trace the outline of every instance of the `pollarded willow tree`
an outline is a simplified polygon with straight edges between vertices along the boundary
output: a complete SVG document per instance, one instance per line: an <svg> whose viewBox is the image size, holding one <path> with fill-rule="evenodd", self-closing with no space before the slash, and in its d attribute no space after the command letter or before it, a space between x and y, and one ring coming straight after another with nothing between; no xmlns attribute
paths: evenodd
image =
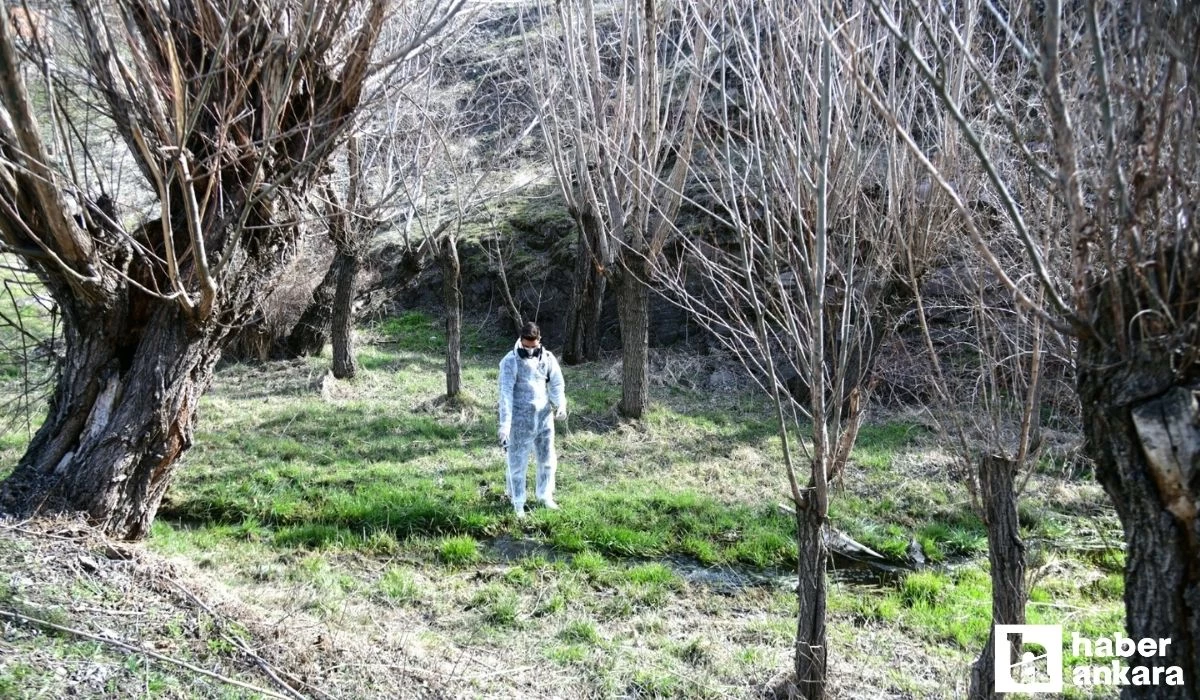
<svg viewBox="0 0 1200 700"><path fill-rule="evenodd" d="M870 394L876 350L911 296L907 270L918 270L939 242L947 212L942 202L919 197L921 170L899 145L886 124L852 88L854 84L832 53L830 36L844 33L865 44L879 39L880 27L861 16L837 17L829 4L762 0L728 4L709 26L711 54L701 67L705 82L714 87L704 98L697 152L690 171L717 223L710 236L678 235L671 241L673 255L654 258L655 281L702 326L710 330L774 402L798 544L798 607L794 663L796 691L809 700L825 698L827 677L826 590L827 543L831 485L845 469ZM876 53L872 69L886 78L888 102L907 125L922 119L934 96L915 83L891 53Z"/></svg>
<svg viewBox="0 0 1200 700"><path fill-rule="evenodd" d="M934 425L953 460L949 477L967 486L973 508L987 528L992 624L1024 624L1028 596L1027 549L1018 524L1018 499L1041 454L1041 428L1044 416L1077 415L1074 403L1062 386L1068 372L1063 337L1048 327L1042 318L1017 304L971 244L953 200L925 178L919 199L938 201L938 227L947 245L937 246L934 256L909 270L921 364L928 372L917 380L925 417ZM963 159L970 147L953 123L953 116L930 88L919 121L902 114L905 131L919 140L922 153L938 158L944 178L953 182L970 212L996 211L985 177ZM878 70L878 55L890 55L892 70L924 82L905 50L882 33L875 41L857 45L862 50L844 56L865 102L894 105L892 75ZM980 241L1029 299L1042 299L1041 290L1012 228L978 215ZM1012 47L983 41L972 66L962 62L949 64L943 78L944 92L960 103L972 91L974 75L1000 76L1011 69ZM968 698L994 698L995 634L989 634L970 672ZM1061 212L1051 209L1031 214L1029 220L1039 231L1051 231L1063 224ZM1037 187L1035 174L1017 171L1009 183L1018 197L1028 199ZM913 34L913 48L923 55L937 53L936 31ZM943 13L920 17L932 28L955 20ZM889 153L904 151L906 146L893 135ZM1003 129L1003 124L988 124L987 113L975 117L989 129ZM920 280L922 269L937 269L935 280ZM980 8L965 4L961 13L978 12ZM854 45L853 38L841 34L845 46ZM905 22L917 22L916 15L905 15Z"/></svg>
<svg viewBox="0 0 1200 700"><path fill-rule="evenodd" d="M926 367L931 368L920 384L930 398L922 408L953 456L952 478L966 484L973 508L986 526L993 628L971 669L968 699L983 700L995 697L995 624L1025 624L1029 584L1027 577L1027 546L1018 521L1018 502L1034 466L1041 456L1043 414L1054 415L1057 402L1052 400L1065 372L1053 359L1062 356L1057 335L1049 332L1041 318L1013 305L989 274L969 259L957 267L963 274L962 285L948 305L942 306L917 292L917 310ZM1019 259L1012 269L1020 269Z"/></svg>
<svg viewBox="0 0 1200 700"><path fill-rule="evenodd" d="M368 82L411 54L456 6L427 5L412 12L407 45L373 62L373 50L390 8L386 0L328 2L200 0L75 0L54 17L54 48L45 43L19 53L6 13L0 17L0 230L7 251L22 257L56 301L62 316L65 356L46 419L0 491L0 507L10 515L81 511L114 537L144 537L181 455L192 445L198 405L223 346L249 318L293 250L304 199L334 148L343 140ZM45 78L31 87L22 81L21 56L46 57L35 72ZM138 210L138 196L150 205Z"/></svg>
<svg viewBox="0 0 1200 700"><path fill-rule="evenodd" d="M463 388L461 350L463 317L459 241L470 225L485 217L489 203L520 188L519 179L504 167L504 161L535 130L535 123L519 123L490 136L490 148L481 144L477 134L505 117L493 113L481 118L473 101L489 99L472 93L463 94L456 83L456 71L484 49L463 39L432 44L393 84L399 84L400 100L374 105L362 115L361 199L354 215L366 249L397 245L418 261L434 257L441 270L446 334L446 400L459 403L472 401ZM476 23L487 21L483 13L463 12L454 21L466 26L450 35L461 38Z"/></svg>
<svg viewBox="0 0 1200 700"><path fill-rule="evenodd" d="M693 152L700 97L706 86L704 74L693 65L706 54L708 2L624 1L599 9L589 0L538 4L540 28L526 44L529 79L554 176L580 232L570 335L594 336L606 285L616 291L622 346L622 396L618 410L626 417L641 418L648 401L649 265L662 249L682 201L683 184ZM598 337L568 342L578 346L580 360L598 346Z"/></svg>
<svg viewBox="0 0 1200 700"><path fill-rule="evenodd" d="M390 68L388 79L373 81L352 129L354 135L346 142L344 159L335 156L313 203L317 216L323 220L333 251L325 275L313 291L309 302L285 341L287 356L319 355L328 341L332 341L332 373L339 378L350 378L356 373L352 336L359 271L379 266L371 259L379 247L398 240L409 250L409 233L415 220L408 179L415 180L417 192L421 192L432 161L432 146L444 142L430 113L436 83L433 66L440 62L448 44L463 33L464 13L456 11L465 1L456 0L450 12L443 13L438 22L440 36L428 38L413 57ZM412 52L410 30L399 21L387 23L378 40L376 52L384 57ZM396 266L415 275L418 266Z"/></svg>
<svg viewBox="0 0 1200 700"><path fill-rule="evenodd" d="M970 151L963 154L987 182L1002 217L1020 243L1045 301L1033 297L1008 275L984 237L981 213L970 209L955 179L944 176L944 161L925 157L913 133L899 129L911 152L920 156L934 180L957 204L970 235L1020 303L1075 340L1076 385L1083 413L1084 446L1126 532L1125 594L1127 634L1134 638L1171 638L1165 657L1130 660L1130 666L1180 667L1183 685L1125 687L1122 697L1197 698L1200 663L1200 369L1200 105L1200 7L1194 3L1115 3L1087 0L1065 9L1060 1L950 5L916 0L887 3L872 0L872 11L952 116ZM949 90L944 78L953 65L969 68L966 93ZM1032 221L1044 211L1059 212L1064 225L1047 230ZM981 58L1004 52L1004 71L983 70ZM1032 179L1037 184L1021 196L1015 180ZM927 42L937 50L917 50L917 42ZM845 45L845 56L863 54Z"/></svg>

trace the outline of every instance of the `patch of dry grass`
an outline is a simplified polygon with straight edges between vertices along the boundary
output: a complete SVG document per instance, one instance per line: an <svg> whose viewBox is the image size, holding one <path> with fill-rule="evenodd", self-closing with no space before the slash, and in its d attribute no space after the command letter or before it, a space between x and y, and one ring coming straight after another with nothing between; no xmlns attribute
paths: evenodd
<svg viewBox="0 0 1200 700"><path fill-rule="evenodd" d="M360 661L373 653L362 636L327 624L309 612L297 608L284 615L244 596L186 562L166 560L138 545L112 543L80 523L58 520L0 524L0 670L0 695L7 698L64 697L138 697L203 698L268 697L447 697L435 675L398 651L390 655L387 669Z"/></svg>

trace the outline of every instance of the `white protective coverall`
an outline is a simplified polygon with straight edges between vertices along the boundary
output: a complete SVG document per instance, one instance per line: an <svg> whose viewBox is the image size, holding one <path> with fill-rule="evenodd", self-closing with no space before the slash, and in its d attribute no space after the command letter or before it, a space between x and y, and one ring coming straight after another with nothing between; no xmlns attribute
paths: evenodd
<svg viewBox="0 0 1200 700"><path fill-rule="evenodd" d="M526 473L531 446L537 459L536 498L544 503L554 504L556 460L554 441L554 416L557 411L564 411L566 404L564 381L557 359L546 349L539 347L527 358L521 358L519 339L513 349L499 363L499 433L508 435L507 466L507 490L515 511L522 515L526 497Z"/></svg>

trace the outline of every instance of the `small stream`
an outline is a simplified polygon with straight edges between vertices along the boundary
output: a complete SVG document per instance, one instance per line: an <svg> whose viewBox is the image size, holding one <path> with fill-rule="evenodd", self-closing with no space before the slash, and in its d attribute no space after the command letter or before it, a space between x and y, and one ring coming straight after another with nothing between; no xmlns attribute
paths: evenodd
<svg viewBox="0 0 1200 700"><path fill-rule="evenodd" d="M665 565L690 584L705 586L720 594L734 595L751 588L794 588L796 584L795 571L776 569L759 570L729 565L707 566L693 559L681 555L647 559L636 559L640 563L657 562ZM829 570L833 580L861 587L890 587L910 572L928 568L895 562L854 557L837 552L831 552ZM516 538L505 535L484 542L486 551L501 562L514 562L533 556L540 556L549 561L570 561L573 555L562 552L547 544L530 538ZM954 564L940 564L930 568L941 570L952 568Z"/></svg>

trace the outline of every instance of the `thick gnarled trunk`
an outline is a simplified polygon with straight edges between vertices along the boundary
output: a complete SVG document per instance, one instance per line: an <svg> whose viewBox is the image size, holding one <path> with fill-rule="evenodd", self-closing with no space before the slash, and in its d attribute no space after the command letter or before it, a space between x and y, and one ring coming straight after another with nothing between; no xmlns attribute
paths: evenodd
<svg viewBox="0 0 1200 700"><path fill-rule="evenodd" d="M1094 463L1097 478L1113 502L1123 526L1125 538L1125 578L1126 634L1132 638L1172 639L1165 656L1129 659L1129 666L1178 666L1183 672L1183 686L1132 686L1124 688L1121 697L1169 700L1200 699L1200 543L1197 509L1200 505L1200 369L1194 364L1172 362L1178 342L1193 346L1194 340L1181 341L1169 335L1137 337L1112 309L1154 308L1134 273L1123 272L1118 285L1099 284L1090 290L1097 311L1095 332L1081 334L1077 349L1077 390L1081 401L1085 450ZM1180 304L1185 329L1200 323L1199 307Z"/></svg>
<svg viewBox="0 0 1200 700"><path fill-rule="evenodd" d="M644 414L648 401L648 338L649 316L649 290L643 282L646 278L647 269L643 259L633 253L622 256L620 273L614 279L618 297L618 310L622 347L622 396L619 406L619 413L626 418L640 419Z"/></svg>
<svg viewBox="0 0 1200 700"><path fill-rule="evenodd" d="M1096 465L1096 475L1115 505L1126 536L1125 586L1126 632L1132 638L1172 639L1165 656L1148 659L1130 658L1130 665L1177 666L1183 670L1183 686L1125 687L1122 697L1167 700L1200 698L1200 564L1200 532L1195 511L1200 500L1200 388L1174 385L1143 398L1127 393L1136 388L1146 389L1158 370L1141 375L1131 372L1122 377L1105 376L1110 372L1080 371L1079 387L1084 409L1085 446Z"/></svg>
<svg viewBox="0 0 1200 700"><path fill-rule="evenodd" d="M118 191L102 181L116 173L85 167L73 151L50 159L46 145L77 132L70 115L80 96L64 95L63 119L44 119L11 68L18 64L5 11L0 8L0 111L6 114L0 148L0 239L34 269L63 310L67 357L46 420L18 464L0 487L0 514L84 513L113 537L138 538L146 534L179 459L192 443L198 403L230 333L253 320L255 306L278 282L276 275L294 253L304 202L353 120L372 69L373 49L384 24L387 0L335 2L315 34L293 32L278 18L290 10L285 2L244 3L236 13L224 13L211 3L182 0L166 3L133 0L122 4L124 22L94 2L74 2L74 18L60 24L77 48L66 73L46 74L50 82L79 77L116 118L98 134L122 140L144 181L157 194L161 217L127 230L107 193L93 203L81 198L88 191ZM111 58L133 50L141 59L117 65ZM439 30L459 8L446 8ZM412 36L414 51L430 36Z"/></svg>
<svg viewBox="0 0 1200 700"><path fill-rule="evenodd" d="M124 539L137 539L146 536L179 457L191 446L199 399L211 381L225 331L190 331L177 306L160 306L150 318L129 355L121 356L121 348L131 348L126 339L117 341L94 326L81 327L67 319L64 330L68 349L62 375L45 421L15 469L0 488L0 506L6 513L24 516L62 512L83 512L109 535Z"/></svg>
<svg viewBox="0 0 1200 700"><path fill-rule="evenodd" d="M1024 624L1026 595L1025 576L1025 548L1019 529L1015 480L1018 466L1015 461L999 455L985 455L980 458L979 471L979 496L983 511L982 515L988 531L988 549L992 586L992 615L993 629L982 652L972 667L968 698L972 700L984 700L1001 697L995 693L994 652L995 647L994 624Z"/></svg>

